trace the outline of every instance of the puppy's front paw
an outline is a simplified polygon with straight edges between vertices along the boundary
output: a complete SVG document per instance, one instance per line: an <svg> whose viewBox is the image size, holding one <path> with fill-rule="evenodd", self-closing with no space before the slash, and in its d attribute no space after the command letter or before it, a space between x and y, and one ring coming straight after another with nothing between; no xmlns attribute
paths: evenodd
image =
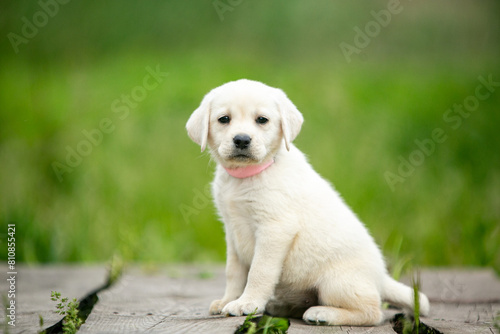
<svg viewBox="0 0 500 334"><path fill-rule="evenodd" d="M221 300L214 300L211 304L209 310L209 314L213 315L217 315L222 313L223 306L224 307L227 303L227 301Z"/></svg>
<svg viewBox="0 0 500 334"><path fill-rule="evenodd" d="M227 304L222 310L222 314L233 316L247 315L254 312L257 313L262 313L265 308L265 303L261 302L244 299L240 298Z"/></svg>

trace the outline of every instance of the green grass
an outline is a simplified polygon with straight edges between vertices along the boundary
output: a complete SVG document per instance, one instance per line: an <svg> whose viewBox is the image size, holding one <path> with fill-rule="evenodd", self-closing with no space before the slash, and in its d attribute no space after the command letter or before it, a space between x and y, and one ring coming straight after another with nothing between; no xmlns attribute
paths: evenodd
<svg viewBox="0 0 500 334"><path fill-rule="evenodd" d="M129 262L223 261L225 250L223 232L210 199L202 194L212 177L214 165L186 135L184 125L207 91L229 80L245 77L282 88L304 114L306 121L296 143L319 173L331 181L364 222L389 258L410 258L420 266L438 265L493 266L500 270L500 163L498 134L500 90L493 93L455 130L442 120L445 111L474 93L480 76L492 75L495 81L500 81L500 54L498 20L492 13L499 7L495 2L428 7L411 2L360 54L347 64L338 46L341 41L353 43L354 26L364 27L372 18L369 11L385 9L387 2L379 1L364 5L322 1L314 6L300 2L243 2L220 21L210 1L188 6L175 2L152 2L148 6L114 1L98 4L69 3L15 55L6 37L0 45L0 209L1 224L16 223L16 260L25 262L106 261L117 251ZM397 171L400 156L406 159L417 147L414 141L430 138L434 128L443 128L447 137L414 173L392 191L383 174ZM104 118L109 118L114 126L71 173L65 173L61 183L52 169L54 161L64 163L68 146L73 149L86 138L81 131L97 129ZM169 75L123 118L112 110L112 102L142 84L147 70L158 66ZM38 10L37 4L14 4L4 5L3 31L20 33L23 15L28 17ZM180 208L194 208L187 221Z"/></svg>
<svg viewBox="0 0 500 334"><path fill-rule="evenodd" d="M420 300L419 296L420 286L420 275L417 270L416 275L412 270L410 275L411 275L413 295L414 305L413 314L399 313L394 316L390 321L392 325L392 329L397 333L402 334L438 334L442 333L438 330L421 322L420 315Z"/></svg>
<svg viewBox="0 0 500 334"><path fill-rule="evenodd" d="M261 316L256 316L254 311L248 315L243 323L235 332L237 334L286 334L290 325L290 322L288 318L273 317L265 314Z"/></svg>
<svg viewBox="0 0 500 334"><path fill-rule="evenodd" d="M63 333L68 334L72 334L76 333L84 321L78 316L78 311L79 303L76 298L70 300L66 297L61 297L61 293L52 290L51 295L51 301L57 302L55 314L56 313L64 317L63 326Z"/></svg>

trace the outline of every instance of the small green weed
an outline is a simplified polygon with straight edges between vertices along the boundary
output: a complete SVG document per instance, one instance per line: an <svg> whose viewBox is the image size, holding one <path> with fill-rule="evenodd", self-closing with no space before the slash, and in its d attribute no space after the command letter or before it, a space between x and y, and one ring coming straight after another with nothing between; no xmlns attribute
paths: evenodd
<svg viewBox="0 0 500 334"><path fill-rule="evenodd" d="M417 271L416 277L412 274L412 284L414 303L414 309L413 314L408 317L403 313L396 314L391 321L394 331L399 334L441 334L441 332L435 328L431 327L420 321L420 301L419 297L420 285L420 275Z"/></svg>
<svg viewBox="0 0 500 334"><path fill-rule="evenodd" d="M235 332L235 334L286 334L290 325L290 321L286 318L273 317L269 315L258 316L260 317L255 316L256 311L252 312L254 313L249 314L246 318L244 322Z"/></svg>
<svg viewBox="0 0 500 334"><path fill-rule="evenodd" d="M414 332L419 333L420 317L420 300L419 296L420 284L420 274L421 273L417 272L416 280L412 274L412 285L413 289L414 305L414 315L413 313L414 319Z"/></svg>
<svg viewBox="0 0 500 334"><path fill-rule="evenodd" d="M411 262L414 256L408 255L401 255L401 249L404 239L400 234L396 240L392 252L393 256L392 261L391 275L395 280L399 281L402 275L408 271L412 266ZM389 303L385 302L381 305L383 309L387 309L389 307Z"/></svg>
<svg viewBox="0 0 500 334"><path fill-rule="evenodd" d="M51 300L57 302L56 309L56 313L64 316L63 325L63 333L68 334L75 334L82 324L83 320L78 316L79 310L78 311L79 303L76 298L72 299L71 301L66 297L62 298L60 293L52 290L51 295Z"/></svg>
<svg viewBox="0 0 500 334"><path fill-rule="evenodd" d="M494 319L494 326L500 333L500 310L496 315Z"/></svg>
<svg viewBox="0 0 500 334"><path fill-rule="evenodd" d="M413 259L413 255L401 255L403 254L401 250L402 246L404 242L404 237L401 235L399 235L396 240L392 251L393 257L393 263L391 272L394 279L399 281L402 275L406 272L411 268L411 262Z"/></svg>
<svg viewBox="0 0 500 334"><path fill-rule="evenodd" d="M58 302L56 309L56 313L64 316L62 320L39 333L75 333L91 313L94 306L99 301L98 293L108 288L117 282L123 273L124 267L124 262L121 256L117 253L115 253L110 262L108 268L108 274L106 282L101 286L87 295L78 302L76 298L70 301L68 298L62 298L60 292L52 291L50 300ZM43 319L40 315L40 327L43 327Z"/></svg>
<svg viewBox="0 0 500 334"><path fill-rule="evenodd" d="M107 281L105 286L108 287L112 286L118 279L122 276L125 264L125 263L122 257L119 253L114 253L114 254L111 259L108 269L108 276Z"/></svg>

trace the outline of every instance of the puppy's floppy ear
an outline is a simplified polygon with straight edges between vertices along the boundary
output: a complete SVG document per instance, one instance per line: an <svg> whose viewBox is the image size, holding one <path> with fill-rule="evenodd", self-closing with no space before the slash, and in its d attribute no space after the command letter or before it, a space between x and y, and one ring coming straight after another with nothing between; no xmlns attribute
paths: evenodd
<svg viewBox="0 0 500 334"><path fill-rule="evenodd" d="M304 120L302 115L295 105L293 104L282 90L275 88L274 95L280 113L281 119L281 126L286 147L287 150L290 150L290 144L296 137L300 131L302 124Z"/></svg>
<svg viewBox="0 0 500 334"><path fill-rule="evenodd" d="M201 146L202 153L205 149L207 144L209 128L210 108L210 104L212 100L213 94L213 90L204 96L200 105L192 114L186 124L186 128L189 136L194 142Z"/></svg>

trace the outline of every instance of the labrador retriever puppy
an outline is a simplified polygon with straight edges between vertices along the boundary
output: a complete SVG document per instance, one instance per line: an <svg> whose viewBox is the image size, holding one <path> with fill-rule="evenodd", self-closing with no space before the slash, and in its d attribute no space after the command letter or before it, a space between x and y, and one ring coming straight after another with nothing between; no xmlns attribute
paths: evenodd
<svg viewBox="0 0 500 334"><path fill-rule="evenodd" d="M282 90L254 81L243 79L227 83L209 92L188 120L186 127L189 137L201 147L202 152L207 146L217 165L212 190L214 201L224 225L227 246L226 287L224 296L210 305L209 313L237 316L266 310L274 315L301 317L309 324L336 325L375 325L383 322L382 300L409 310L414 307L413 290L389 277L381 252L365 227L329 183L313 170L303 153L292 144L303 124L303 116ZM429 310L429 302L426 295L419 293L420 313L425 316Z"/></svg>

